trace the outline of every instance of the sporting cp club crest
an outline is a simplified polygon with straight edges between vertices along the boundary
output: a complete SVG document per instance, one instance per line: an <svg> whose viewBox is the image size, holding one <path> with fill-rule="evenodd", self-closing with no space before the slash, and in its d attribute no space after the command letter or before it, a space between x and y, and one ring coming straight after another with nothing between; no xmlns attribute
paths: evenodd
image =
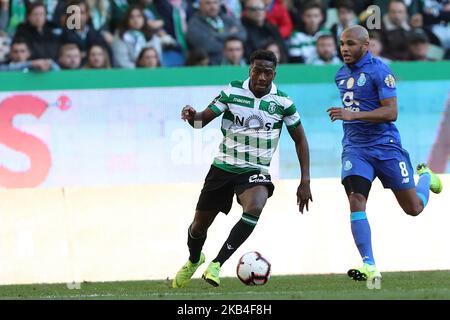
<svg viewBox="0 0 450 320"><path fill-rule="evenodd" d="M269 115L270 114L274 114L276 110L276 104L274 102L270 102L268 108Z"/></svg>
<svg viewBox="0 0 450 320"><path fill-rule="evenodd" d="M364 84L366 83L366 78L364 73L361 73L357 81L357 85L361 87L365 85Z"/></svg>

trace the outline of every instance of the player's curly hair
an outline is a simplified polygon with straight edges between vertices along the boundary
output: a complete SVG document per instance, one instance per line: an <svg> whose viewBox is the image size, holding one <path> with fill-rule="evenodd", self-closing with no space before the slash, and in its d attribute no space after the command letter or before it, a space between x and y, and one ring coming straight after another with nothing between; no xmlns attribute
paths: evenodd
<svg viewBox="0 0 450 320"><path fill-rule="evenodd" d="M263 60L272 62L276 67L277 63L277 59L275 55L272 51L260 49L258 49L251 54L250 59L250 64L253 64L254 60Z"/></svg>

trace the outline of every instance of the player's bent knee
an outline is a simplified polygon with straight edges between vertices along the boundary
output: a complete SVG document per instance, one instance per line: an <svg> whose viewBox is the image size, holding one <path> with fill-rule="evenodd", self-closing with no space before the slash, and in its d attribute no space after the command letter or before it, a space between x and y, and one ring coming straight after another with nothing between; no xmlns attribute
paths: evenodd
<svg viewBox="0 0 450 320"><path fill-rule="evenodd" d="M264 207L264 205L261 205L255 204L253 205L247 206L244 210L244 212L258 217L261 213Z"/></svg>
<svg viewBox="0 0 450 320"><path fill-rule="evenodd" d="M209 227L209 224L203 222L198 220L194 220L191 225L190 230L192 236L197 238L198 237L202 237L206 235Z"/></svg>
<svg viewBox="0 0 450 320"><path fill-rule="evenodd" d="M404 212L409 215L412 216L417 216L423 211L423 207L419 205L415 205L417 206L414 206L403 208Z"/></svg>
<svg viewBox="0 0 450 320"><path fill-rule="evenodd" d="M193 222L191 225L190 231L192 236L196 238L199 238L205 236L208 228L200 225L200 224Z"/></svg>
<svg viewBox="0 0 450 320"><path fill-rule="evenodd" d="M348 196L349 200L351 211L365 211L366 207L366 204L367 200L365 196L361 194L357 193L354 193Z"/></svg>
<svg viewBox="0 0 450 320"><path fill-rule="evenodd" d="M422 212L424 208L423 204L421 200L416 201L410 200L411 201L406 201L400 204L404 212L409 215L412 216L416 216L418 215Z"/></svg>

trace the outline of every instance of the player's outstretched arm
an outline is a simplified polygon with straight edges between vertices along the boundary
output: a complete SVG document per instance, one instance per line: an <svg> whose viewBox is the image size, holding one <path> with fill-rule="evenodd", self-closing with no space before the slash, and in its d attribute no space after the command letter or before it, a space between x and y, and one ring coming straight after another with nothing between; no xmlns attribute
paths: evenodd
<svg viewBox="0 0 450 320"><path fill-rule="evenodd" d="M332 122L336 120L347 120L345 121L360 120L370 122L378 123L396 121L398 112L397 107L397 101L396 97L392 97L387 99L381 100L381 107L371 111L364 111L354 112L338 107L330 107L327 111Z"/></svg>
<svg viewBox="0 0 450 320"><path fill-rule="evenodd" d="M293 129L289 130L289 134L294 141L297 155L300 163L301 177L301 181L299 186L297 190L297 203L299 206L299 211L303 214L304 206L308 212L309 208L309 200L313 201L312 196L310 189L310 168L309 149L307 140L305 135L304 130L301 124L299 124Z"/></svg>
<svg viewBox="0 0 450 320"><path fill-rule="evenodd" d="M193 128L197 128L198 129L202 128L208 124L210 122L217 116L210 108L206 108L205 110L201 112L197 112L192 106L188 105L187 105L182 109L181 114L181 119L188 122Z"/></svg>

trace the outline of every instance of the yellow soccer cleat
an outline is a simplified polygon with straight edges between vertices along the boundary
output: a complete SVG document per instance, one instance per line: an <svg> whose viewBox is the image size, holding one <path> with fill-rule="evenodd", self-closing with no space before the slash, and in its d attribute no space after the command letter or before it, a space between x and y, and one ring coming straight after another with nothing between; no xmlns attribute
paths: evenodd
<svg viewBox="0 0 450 320"><path fill-rule="evenodd" d="M441 192L443 187L442 183L438 175L433 172L426 164L422 163L417 166L417 173L420 175L427 173L430 174L430 189L433 193L437 194Z"/></svg>
<svg viewBox="0 0 450 320"><path fill-rule="evenodd" d="M219 286L220 284L220 280L219 276L220 272L220 262L211 262L206 270L203 274L202 278L207 282L215 287Z"/></svg>
<svg viewBox="0 0 450 320"><path fill-rule="evenodd" d="M200 258L198 262L194 264L189 259L187 262L177 273L174 279L173 278L172 287L175 288L182 288L187 286L196 270L197 270L199 266L205 262L205 255L201 252Z"/></svg>
<svg viewBox="0 0 450 320"><path fill-rule="evenodd" d="M363 281L375 279L377 278L380 279L382 278L381 274L378 270L375 265L371 265L366 263L364 263L362 267L348 270L347 275L352 279L356 281Z"/></svg>

